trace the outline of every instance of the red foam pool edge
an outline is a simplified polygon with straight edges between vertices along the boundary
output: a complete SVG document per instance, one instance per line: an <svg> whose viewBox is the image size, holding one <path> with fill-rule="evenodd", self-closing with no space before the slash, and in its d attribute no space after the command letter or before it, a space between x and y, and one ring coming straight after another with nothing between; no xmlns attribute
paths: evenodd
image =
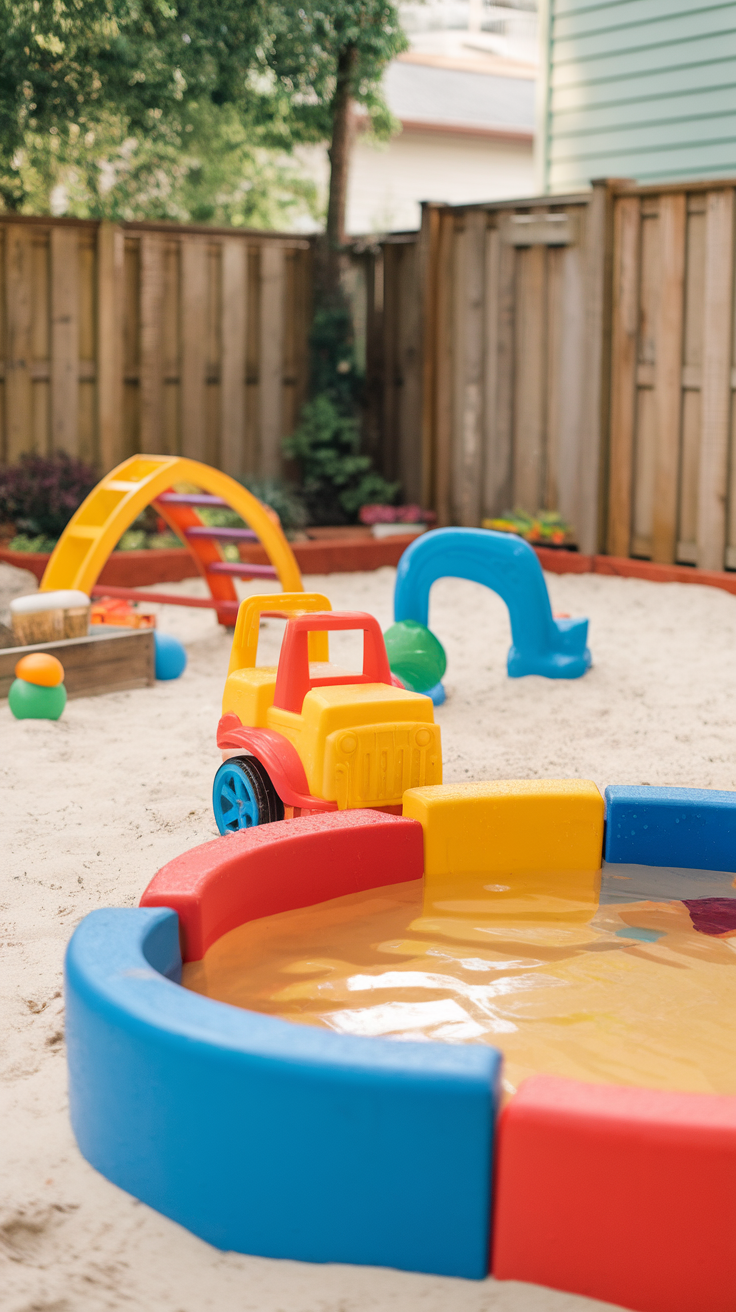
<svg viewBox="0 0 736 1312"><path fill-rule="evenodd" d="M423 877L423 831L419 822L370 810L346 810L258 826L219 838L186 852L164 866L147 886L139 905L169 907L179 914L183 961L200 960L211 945L226 932L248 921L373 888Z"/></svg>
<svg viewBox="0 0 736 1312"><path fill-rule="evenodd" d="M734 1312L736 1292L736 1098L590 1084L548 1076L536 1076L526 1080L501 1115L498 1128L492 1269L497 1278L525 1281L591 1297L640 1312Z"/></svg>

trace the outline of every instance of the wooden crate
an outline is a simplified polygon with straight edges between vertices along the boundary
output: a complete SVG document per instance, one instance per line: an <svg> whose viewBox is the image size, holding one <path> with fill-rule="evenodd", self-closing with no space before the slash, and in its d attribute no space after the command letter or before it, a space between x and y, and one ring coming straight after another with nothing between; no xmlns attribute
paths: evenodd
<svg viewBox="0 0 736 1312"><path fill-rule="evenodd" d="M99 626L87 637L27 646L0 649L0 697L5 698L15 677L15 665L21 657L34 652L48 652L57 656L64 666L66 691L70 698L113 692L153 685L155 681L155 659L154 634L152 629L133 630L108 626Z"/></svg>

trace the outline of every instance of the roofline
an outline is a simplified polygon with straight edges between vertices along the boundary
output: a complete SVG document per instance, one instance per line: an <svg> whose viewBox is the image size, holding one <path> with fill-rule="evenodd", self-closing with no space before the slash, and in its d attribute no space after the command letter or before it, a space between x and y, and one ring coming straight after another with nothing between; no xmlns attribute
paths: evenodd
<svg viewBox="0 0 736 1312"><path fill-rule="evenodd" d="M401 119L402 128L406 131L457 136L468 136L512 143L532 144L534 140L533 130L498 127L484 127L473 125L410 119Z"/></svg>
<svg viewBox="0 0 736 1312"><path fill-rule="evenodd" d="M508 127L487 127L471 124L404 118L400 118L401 127L406 132L457 137L472 137L514 144L534 144L534 130ZM359 130L367 130L368 124L367 115L356 111L356 124Z"/></svg>

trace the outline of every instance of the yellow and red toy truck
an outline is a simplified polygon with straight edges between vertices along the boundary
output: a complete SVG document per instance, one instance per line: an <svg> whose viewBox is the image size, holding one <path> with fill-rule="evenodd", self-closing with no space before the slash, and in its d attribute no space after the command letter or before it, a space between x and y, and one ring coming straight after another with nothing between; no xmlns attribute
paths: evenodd
<svg viewBox="0 0 736 1312"><path fill-rule="evenodd" d="M329 600L320 594L292 593L247 598L239 607L217 738L224 760L213 781L213 809L221 834L305 813L363 807L400 812L405 789L442 782L440 729L434 722L432 699L397 686L392 680L383 637L376 618L361 612L332 612ZM363 667L359 675L329 664L329 634L339 630L363 631ZM261 616L278 616L287 620L278 667L258 667L256 661Z"/></svg>

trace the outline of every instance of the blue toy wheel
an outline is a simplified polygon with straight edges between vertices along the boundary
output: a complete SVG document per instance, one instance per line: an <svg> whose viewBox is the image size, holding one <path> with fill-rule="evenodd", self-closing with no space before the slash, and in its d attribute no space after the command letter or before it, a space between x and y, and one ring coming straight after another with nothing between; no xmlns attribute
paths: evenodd
<svg viewBox="0 0 736 1312"><path fill-rule="evenodd" d="M284 813L283 805L264 766L255 757L240 756L231 758L222 764L216 773L213 785L213 810L218 829L221 835L283 819Z"/></svg>

